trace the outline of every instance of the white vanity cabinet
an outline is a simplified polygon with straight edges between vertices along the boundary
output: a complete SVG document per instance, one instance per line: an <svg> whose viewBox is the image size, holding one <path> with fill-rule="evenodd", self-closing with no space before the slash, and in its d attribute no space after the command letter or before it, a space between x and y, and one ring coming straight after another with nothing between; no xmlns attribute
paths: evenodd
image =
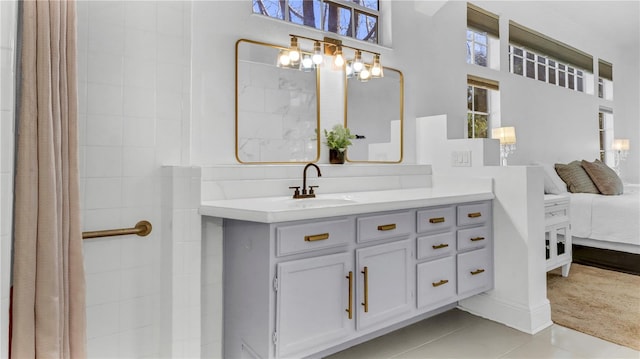
<svg viewBox="0 0 640 359"><path fill-rule="evenodd" d="M491 288L493 284L493 251L491 233L491 200L467 204L455 204L430 208L422 208L277 223L264 223L224 219L224 358L291 358L318 357L428 317L455 306L458 300ZM482 213L480 220L474 216L461 220L461 213L469 210ZM464 272L483 271L468 278ZM474 244L467 246L466 239Z"/></svg>

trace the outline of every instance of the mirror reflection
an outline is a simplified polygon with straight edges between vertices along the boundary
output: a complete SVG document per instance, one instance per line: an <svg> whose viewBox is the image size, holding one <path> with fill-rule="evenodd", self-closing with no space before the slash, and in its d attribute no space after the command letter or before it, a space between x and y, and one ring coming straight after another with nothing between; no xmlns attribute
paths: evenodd
<svg viewBox="0 0 640 359"><path fill-rule="evenodd" d="M300 70L275 66L279 51L287 49L278 46L249 40L241 39L236 44L236 159L242 163L272 163L313 162L319 159L319 140L317 133L319 126L319 74L315 71L305 72Z"/></svg>
<svg viewBox="0 0 640 359"><path fill-rule="evenodd" d="M386 162L397 163L402 161L403 93L403 76L400 71L392 68L384 67L384 77L363 82L355 78L347 78L346 83L346 100L345 109L346 117L345 121L346 125L357 138L352 141L353 145L347 150L347 160L351 162Z"/></svg>

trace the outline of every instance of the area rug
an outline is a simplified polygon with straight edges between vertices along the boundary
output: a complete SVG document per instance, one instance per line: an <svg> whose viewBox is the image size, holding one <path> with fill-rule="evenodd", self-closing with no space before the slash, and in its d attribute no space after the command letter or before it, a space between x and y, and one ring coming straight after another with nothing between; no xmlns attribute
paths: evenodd
<svg viewBox="0 0 640 359"><path fill-rule="evenodd" d="M554 323L618 344L640 351L640 276L587 266L573 263L568 278L561 277L560 268L547 273L547 295L551 305L551 316Z"/></svg>

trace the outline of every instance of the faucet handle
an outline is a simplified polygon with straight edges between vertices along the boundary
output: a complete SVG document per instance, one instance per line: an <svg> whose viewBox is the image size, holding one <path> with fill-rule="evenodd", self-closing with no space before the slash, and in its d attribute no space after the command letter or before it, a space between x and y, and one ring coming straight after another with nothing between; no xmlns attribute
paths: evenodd
<svg viewBox="0 0 640 359"><path fill-rule="evenodd" d="M298 186L291 186L287 188L291 189L295 189L295 191L293 197L294 198L298 198L300 196L300 192L299 191L300 187Z"/></svg>
<svg viewBox="0 0 640 359"><path fill-rule="evenodd" d="M314 185L316 186L309 186L309 195L313 195L315 194L314 192L314 188L318 188L320 186Z"/></svg>

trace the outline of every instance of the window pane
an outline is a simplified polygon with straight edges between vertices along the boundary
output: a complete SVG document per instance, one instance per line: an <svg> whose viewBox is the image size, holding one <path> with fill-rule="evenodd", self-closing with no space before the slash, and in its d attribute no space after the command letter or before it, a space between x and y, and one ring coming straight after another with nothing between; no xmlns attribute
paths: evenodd
<svg viewBox="0 0 640 359"><path fill-rule="evenodd" d="M350 0L353 2L369 9L371 9L377 11L379 10L379 1L377 0Z"/></svg>
<svg viewBox="0 0 640 359"><path fill-rule="evenodd" d="M482 66L487 66L487 49L486 45L484 45L476 43L474 47L474 58L475 64Z"/></svg>
<svg viewBox="0 0 640 359"><path fill-rule="evenodd" d="M527 60L526 67L526 76L529 78L535 78L535 62L530 60Z"/></svg>
<svg viewBox="0 0 640 359"><path fill-rule="evenodd" d="M473 36L474 32L471 30L467 29L467 40L473 40Z"/></svg>
<svg viewBox="0 0 640 359"><path fill-rule="evenodd" d="M565 87L566 87L565 72L563 71L558 71L558 86Z"/></svg>
<svg viewBox="0 0 640 359"><path fill-rule="evenodd" d="M488 119L487 115L481 115L478 114L474 115L474 137L477 138L488 138Z"/></svg>
<svg viewBox="0 0 640 359"><path fill-rule="evenodd" d="M519 48L514 48L514 49L513 53L517 55L522 56L523 54L523 50Z"/></svg>
<svg viewBox="0 0 640 359"><path fill-rule="evenodd" d="M550 66L556 67L556 62L552 60L549 60L548 63L549 66L552 67Z"/></svg>
<svg viewBox="0 0 640 359"><path fill-rule="evenodd" d="M468 106L468 110L472 111L473 109L473 88L472 86L468 86L467 97Z"/></svg>
<svg viewBox="0 0 640 359"><path fill-rule="evenodd" d="M582 77L578 77L576 83L577 81L577 91L582 92L584 92L584 88L583 79Z"/></svg>
<svg viewBox="0 0 640 359"><path fill-rule="evenodd" d="M486 33L482 33L476 32L475 35L475 41L478 43L485 45L487 44L487 38Z"/></svg>
<svg viewBox="0 0 640 359"><path fill-rule="evenodd" d="M319 29L321 29L321 16L322 2L318 0L289 0L289 21L293 23L307 26Z"/></svg>
<svg viewBox="0 0 640 359"><path fill-rule="evenodd" d="M472 113L468 113L467 120L467 124L468 138L473 138L473 115Z"/></svg>
<svg viewBox="0 0 640 359"><path fill-rule="evenodd" d="M488 90L483 88L475 87L474 88L474 107L476 108L472 109L476 112L488 112Z"/></svg>
<svg viewBox="0 0 640 359"><path fill-rule="evenodd" d="M542 64L538 64L538 80L545 82L546 82L546 67Z"/></svg>
<svg viewBox="0 0 640 359"><path fill-rule="evenodd" d="M514 70L513 68L513 73L520 75L524 74L523 73L523 59L520 57L515 56L513 60Z"/></svg>
<svg viewBox="0 0 640 359"><path fill-rule="evenodd" d="M357 21L355 25L355 30L356 34L355 38L361 40L376 43L378 42L377 37L378 32L377 29L378 20L377 17L359 12L356 12Z"/></svg>
<svg viewBox="0 0 640 359"><path fill-rule="evenodd" d="M324 30L341 35L346 36L353 37L352 32L350 27L351 17L351 12L348 8L341 7L333 3L328 2L324 8L326 21L324 25Z"/></svg>
<svg viewBox="0 0 640 359"><path fill-rule="evenodd" d="M548 70L548 82L551 84L556 84L556 69L551 67L549 67Z"/></svg>
<svg viewBox="0 0 640 359"><path fill-rule="evenodd" d="M567 79L568 86L570 89L574 89L575 87L574 78L575 80L575 75L571 74L568 74L568 81Z"/></svg>
<svg viewBox="0 0 640 359"><path fill-rule="evenodd" d="M467 47L466 45L467 55L466 61L468 64L472 64L472 48L473 44L472 41L467 41Z"/></svg>
<svg viewBox="0 0 640 359"><path fill-rule="evenodd" d="M267 16L279 19L284 20L284 12L279 0L253 0L253 12L257 14L261 14ZM282 6L284 6L284 3L282 3Z"/></svg>
<svg viewBox="0 0 640 359"><path fill-rule="evenodd" d="M536 59L535 58L535 55L533 53L527 52L526 54L526 58L532 60Z"/></svg>

